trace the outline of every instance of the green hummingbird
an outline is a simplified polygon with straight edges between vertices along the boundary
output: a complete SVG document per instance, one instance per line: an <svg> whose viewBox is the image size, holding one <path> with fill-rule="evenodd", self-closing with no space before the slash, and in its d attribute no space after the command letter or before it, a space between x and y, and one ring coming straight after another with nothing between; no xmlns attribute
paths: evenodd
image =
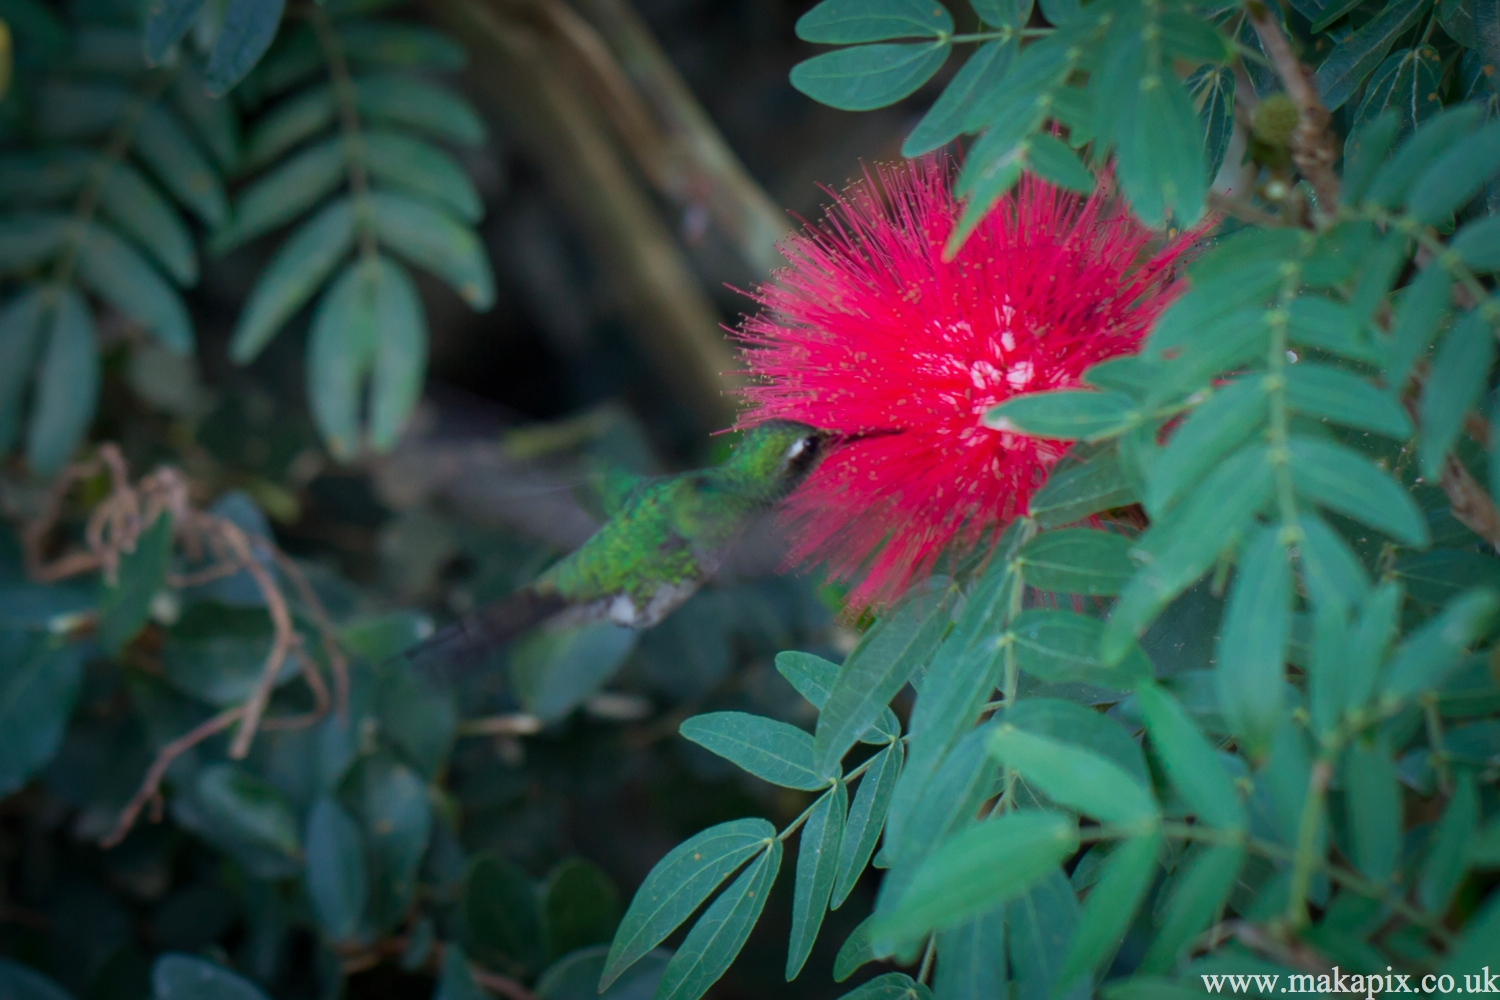
<svg viewBox="0 0 1500 1000"><path fill-rule="evenodd" d="M867 435L830 432L792 421L770 420L747 430L727 460L717 467L640 480L624 499L617 512L577 549L512 594L461 618L408 651L408 658L441 663L494 647L545 621L569 627L602 620L637 629L653 627L691 596L716 571L733 542L756 517L774 507L806 479L829 448Z"/></svg>

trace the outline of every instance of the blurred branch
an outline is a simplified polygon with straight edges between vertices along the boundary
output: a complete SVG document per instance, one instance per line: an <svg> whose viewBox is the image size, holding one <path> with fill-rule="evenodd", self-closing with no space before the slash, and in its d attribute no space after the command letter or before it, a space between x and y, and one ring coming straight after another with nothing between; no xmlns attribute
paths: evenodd
<svg viewBox="0 0 1500 1000"><path fill-rule="evenodd" d="M752 178L628 0L579 0L580 7L592 23L592 28L560 0L533 0L545 9L562 36L570 40L595 72L600 94L626 144L655 188L685 213L700 208L733 243L760 278L785 264L776 244L791 232L788 216Z"/></svg>
<svg viewBox="0 0 1500 1000"><path fill-rule="evenodd" d="M244 704L228 709L161 748L137 792L124 809L115 828L101 843L109 847L122 841L146 804L160 802L159 785L173 759L238 721L241 725L228 751L233 759L245 758L258 728L290 729L313 724L331 709L328 686L303 648L286 598L267 564L256 555L255 547L267 554L292 583L317 628L335 681L339 712L345 709L348 687L346 665L332 625L316 595L297 566L267 539L252 539L234 522L192 507L187 477L171 466L162 466L132 484L124 457L115 443L104 443L93 460L70 466L60 474L36 517L25 524L21 533L25 564L32 579L46 583L98 570L110 585L116 584L122 555L135 551L142 534L163 516L172 517L172 542L191 563L211 558L209 567L187 574L166 573L162 583L178 589L245 572L260 592L273 626L273 641L253 692ZM44 557L48 540L62 518L64 501L74 487L107 470L111 491L90 511L85 528L85 549L66 552L50 562ZM294 656L315 703L310 712L268 719L263 716L288 656Z"/></svg>
<svg viewBox="0 0 1500 1000"><path fill-rule="evenodd" d="M617 149L594 101L566 67L568 61L552 32L534 25L515 0L443 0L438 9L450 28L467 41L483 71L473 73L474 83L493 100L537 163L544 165L555 191L606 264L621 299L633 316L644 350L686 406L694 412L705 429L717 429L732 423L736 408L723 393L737 380L724 375L739 367L719 328L720 316L696 278L683 251Z"/></svg>
<svg viewBox="0 0 1500 1000"><path fill-rule="evenodd" d="M1330 218L1338 205L1340 181L1334 167L1339 155L1330 130L1330 116L1319 95L1311 73L1292 50L1290 41L1265 0L1250 0L1246 7L1249 18L1288 95L1298 110L1298 123L1290 142L1293 159L1302 175L1309 182L1317 196L1320 213Z"/></svg>

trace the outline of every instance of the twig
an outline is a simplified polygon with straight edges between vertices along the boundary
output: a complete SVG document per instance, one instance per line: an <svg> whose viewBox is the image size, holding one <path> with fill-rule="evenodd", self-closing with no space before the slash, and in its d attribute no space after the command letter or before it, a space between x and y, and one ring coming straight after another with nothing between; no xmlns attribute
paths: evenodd
<svg viewBox="0 0 1500 1000"><path fill-rule="evenodd" d="M123 841L144 807L149 803L158 803L155 808L159 810L161 782L174 760L192 748L231 726L243 714L244 706L236 706L219 713L162 747L144 777L141 786L122 810L115 827L100 843L105 848L114 847Z"/></svg>
<svg viewBox="0 0 1500 1000"><path fill-rule="evenodd" d="M1281 218L1243 201L1212 190L1208 196L1208 204L1212 211L1237 218L1244 221L1267 227L1284 227L1285 223Z"/></svg>
<svg viewBox="0 0 1500 1000"><path fill-rule="evenodd" d="M264 539L256 539L257 546L270 555L283 574L289 580L319 633L320 643L334 679L334 710L341 719L347 714L349 687L347 660L338 642L337 633L321 600L296 562Z"/></svg>
<svg viewBox="0 0 1500 1000"><path fill-rule="evenodd" d="M472 719L463 720L458 723L456 733L459 737L480 736L514 736L531 735L540 731L542 727L541 721L535 716L525 713L513 713Z"/></svg>
<svg viewBox="0 0 1500 1000"><path fill-rule="evenodd" d="M222 528L224 537L256 584L267 604L267 610L273 624L274 634L273 644L251 697L244 705L244 715L229 751L231 759L242 759L247 756L255 733L285 659L300 640L293 626L292 619L284 597L266 568L254 555L243 531L236 525L225 521Z"/></svg>
<svg viewBox="0 0 1500 1000"><path fill-rule="evenodd" d="M506 976L491 972L470 962L470 973L476 984L510 1000L535 1000L535 994L521 983Z"/></svg>
<svg viewBox="0 0 1500 1000"><path fill-rule="evenodd" d="M1293 53L1289 40L1264 0L1249 0L1247 13L1264 49L1290 98L1298 110L1298 123L1289 143L1293 160L1317 195L1320 212L1326 217L1330 217L1337 207L1340 186L1339 178L1334 169L1338 154L1330 129L1330 116L1319 95L1310 71Z"/></svg>

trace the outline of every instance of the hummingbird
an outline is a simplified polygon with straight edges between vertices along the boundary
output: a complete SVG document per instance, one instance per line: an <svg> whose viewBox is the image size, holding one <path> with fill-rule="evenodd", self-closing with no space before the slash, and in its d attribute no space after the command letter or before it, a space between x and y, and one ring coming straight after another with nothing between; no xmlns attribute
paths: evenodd
<svg viewBox="0 0 1500 1000"><path fill-rule="evenodd" d="M465 616L407 651L409 660L444 663L492 648L543 622L571 627L601 620L636 629L652 628L685 601L717 570L734 541L755 518L773 508L803 482L830 448L868 435L838 433L787 420L768 420L747 430L723 465L638 481L624 498L616 513L576 550L510 595Z"/></svg>

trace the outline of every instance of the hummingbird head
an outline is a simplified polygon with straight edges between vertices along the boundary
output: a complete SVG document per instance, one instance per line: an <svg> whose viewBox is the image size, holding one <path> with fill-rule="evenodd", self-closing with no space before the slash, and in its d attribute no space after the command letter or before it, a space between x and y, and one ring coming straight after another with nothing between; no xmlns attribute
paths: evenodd
<svg viewBox="0 0 1500 1000"><path fill-rule="evenodd" d="M773 503L785 498L803 482L827 453L835 448L872 435L868 433L845 433L821 429L798 422L778 419L766 421L747 430L726 464L725 469L738 490Z"/></svg>

